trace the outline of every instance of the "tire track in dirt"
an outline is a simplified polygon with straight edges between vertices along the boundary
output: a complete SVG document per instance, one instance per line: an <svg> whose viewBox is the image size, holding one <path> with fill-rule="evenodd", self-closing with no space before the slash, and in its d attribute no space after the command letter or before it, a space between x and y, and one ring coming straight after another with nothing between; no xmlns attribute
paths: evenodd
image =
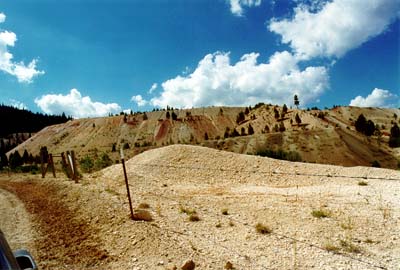
<svg viewBox="0 0 400 270"><path fill-rule="evenodd" d="M41 269L96 269L112 260L111 256L108 253L102 246L100 239L96 235L97 232L86 223L83 219L79 218L60 200L61 196L54 187L31 182L0 182L0 187L16 195L24 203L27 210L32 216L37 231L38 239L34 239L38 257L36 259Z"/></svg>
<svg viewBox="0 0 400 270"><path fill-rule="evenodd" d="M3 231L10 246L13 250L18 249L28 249L32 254L37 255L34 249L32 224L30 215L27 212L24 205L14 194L0 188L0 229Z"/></svg>

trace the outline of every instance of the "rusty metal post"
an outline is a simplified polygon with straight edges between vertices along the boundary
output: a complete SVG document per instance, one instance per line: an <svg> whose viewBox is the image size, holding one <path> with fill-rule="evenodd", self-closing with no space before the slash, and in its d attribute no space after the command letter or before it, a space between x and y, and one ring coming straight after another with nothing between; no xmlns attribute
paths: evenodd
<svg viewBox="0 0 400 270"><path fill-rule="evenodd" d="M127 175L126 170L124 156L123 150L121 147L120 152L121 158L121 162L123 166L123 169L125 181L127 192L127 194L129 202L131 217L132 220L133 218L133 212L131 199L129 187Z"/></svg>

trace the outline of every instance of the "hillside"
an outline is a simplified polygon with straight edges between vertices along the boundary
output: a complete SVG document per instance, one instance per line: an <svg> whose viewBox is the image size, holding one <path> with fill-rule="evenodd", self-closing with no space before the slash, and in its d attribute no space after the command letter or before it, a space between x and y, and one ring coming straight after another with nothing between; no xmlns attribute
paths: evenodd
<svg viewBox="0 0 400 270"><path fill-rule="evenodd" d="M47 146L50 152L57 153L73 149L80 158L86 155L94 156L106 152L115 162L118 158L118 151L113 152L113 144L116 151L121 147L126 148L126 155L130 157L149 149L172 144L197 144L212 148L247 154L253 154L268 149L298 152L303 162L333 164L347 166L370 166L375 160L383 167L397 169L400 156L399 148L392 149L387 146L392 123L400 121L395 115L400 115L400 109L338 107L328 110L309 110L289 109L283 114L283 107L260 104L250 110L238 107L213 107L183 110L146 112L146 114L123 115L110 117L72 120L66 123L47 127L16 148L21 152L27 149L29 153L38 154L40 146ZM360 113L380 127L381 135L368 137L355 130L354 124Z"/></svg>

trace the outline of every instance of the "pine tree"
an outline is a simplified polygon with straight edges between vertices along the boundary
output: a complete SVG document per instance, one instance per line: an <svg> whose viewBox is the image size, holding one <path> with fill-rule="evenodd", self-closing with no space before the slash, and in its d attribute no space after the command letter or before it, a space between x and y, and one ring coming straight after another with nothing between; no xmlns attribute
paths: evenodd
<svg viewBox="0 0 400 270"><path fill-rule="evenodd" d="M302 120L301 122L301 119L297 113L296 112L295 120L297 124L301 124Z"/></svg>
<svg viewBox="0 0 400 270"><path fill-rule="evenodd" d="M6 154L5 153L5 152L0 151L0 170L4 167L8 166L8 159Z"/></svg>
<svg viewBox="0 0 400 270"><path fill-rule="evenodd" d="M279 131L282 132L284 132L286 129L283 122L281 122L279 127Z"/></svg>
<svg viewBox="0 0 400 270"><path fill-rule="evenodd" d="M366 119L363 114L360 114L358 118L355 123L355 127L358 132L364 133L366 123Z"/></svg>
<svg viewBox="0 0 400 270"><path fill-rule="evenodd" d="M279 116L279 112L276 108L275 106L274 109L274 115L275 119L279 119L280 115Z"/></svg>
<svg viewBox="0 0 400 270"><path fill-rule="evenodd" d="M243 126L241 129L241 136L246 136L247 135L245 131L245 129Z"/></svg>
<svg viewBox="0 0 400 270"><path fill-rule="evenodd" d="M389 140L389 146L394 148L395 147L400 147L400 129L397 124L396 122L392 127L390 131L391 131L390 137Z"/></svg>
<svg viewBox="0 0 400 270"><path fill-rule="evenodd" d="M10 157L9 164L11 169L13 170L17 168L18 167L23 165L23 161L21 156L18 151L15 151Z"/></svg>
<svg viewBox="0 0 400 270"><path fill-rule="evenodd" d="M365 127L365 132L363 133L367 136L370 136L374 134L375 130L375 125L373 121L372 120L368 120Z"/></svg>
<svg viewBox="0 0 400 270"><path fill-rule="evenodd" d="M239 112L238 116L237 114L236 123L238 124L245 120L245 112L244 114L241 110L241 112Z"/></svg>
<svg viewBox="0 0 400 270"><path fill-rule="evenodd" d="M300 103L297 95L294 95L294 104L298 109L299 103Z"/></svg>
<svg viewBox="0 0 400 270"><path fill-rule="evenodd" d="M171 115L172 120L176 121L177 119L177 114L174 112L172 112Z"/></svg>
<svg viewBox="0 0 400 270"><path fill-rule="evenodd" d="M286 104L284 104L282 109L282 113L283 115L287 113L288 108L287 108Z"/></svg>
<svg viewBox="0 0 400 270"><path fill-rule="evenodd" d="M231 135L230 133L230 137L235 137L239 136L239 134L236 129L233 129Z"/></svg>
<svg viewBox="0 0 400 270"><path fill-rule="evenodd" d="M250 125L252 124L249 124L248 129L248 133L249 135L253 135L254 134L254 130L252 126Z"/></svg>
<svg viewBox="0 0 400 270"><path fill-rule="evenodd" d="M224 138L228 138L230 134L230 130L229 127L226 127L226 129L224 133Z"/></svg>
<svg viewBox="0 0 400 270"><path fill-rule="evenodd" d="M29 155L26 149L25 149L22 157L23 163L26 164L29 162Z"/></svg>

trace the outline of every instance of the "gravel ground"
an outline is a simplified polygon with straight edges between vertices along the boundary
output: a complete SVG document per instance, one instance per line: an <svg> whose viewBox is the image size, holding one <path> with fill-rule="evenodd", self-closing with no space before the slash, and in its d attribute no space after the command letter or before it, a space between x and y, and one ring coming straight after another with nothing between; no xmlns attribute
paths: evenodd
<svg viewBox="0 0 400 270"><path fill-rule="evenodd" d="M23 182L6 176L1 179L0 200L9 202L17 199L3 189L14 192L25 205L29 214L35 233L32 237L39 243L49 243L46 236L58 237L45 226L49 223L63 235L70 235L82 230L80 237L61 237L67 244L61 245L57 240L54 246L64 253L62 257L48 251L40 244L36 244L41 269L137 269L179 269L188 260L193 260L197 269L223 269L229 261L235 269L400 269L400 172L391 170L362 167L347 168L336 166L287 162L253 156L242 155L194 146L175 145L145 152L129 160L126 164L134 209L147 206L154 220L150 222L130 220L125 186L121 164L117 164L97 173L87 175L77 184L62 178L54 179L50 176L43 180L35 176L25 176ZM37 190L37 200L21 198L19 190L25 190L27 181ZM43 202L43 190L52 195L46 205L55 205L63 211L56 213L47 206L34 211L34 206ZM261 234L255 228L257 222L269 228L269 233ZM90 247L85 260L72 259ZM318 210L327 216L318 218L311 213ZM21 229L7 225L10 235ZM191 212L196 212L199 221L190 221ZM9 216L14 214L0 207L1 214ZM66 217L48 219L48 215ZM57 226L62 222L68 229Z"/></svg>

